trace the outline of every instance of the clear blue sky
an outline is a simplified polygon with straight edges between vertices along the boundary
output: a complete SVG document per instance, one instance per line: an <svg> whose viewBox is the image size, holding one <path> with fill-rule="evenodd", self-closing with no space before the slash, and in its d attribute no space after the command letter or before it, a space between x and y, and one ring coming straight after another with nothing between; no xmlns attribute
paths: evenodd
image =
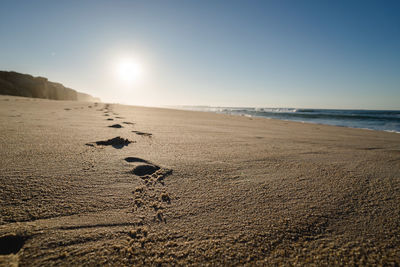
<svg viewBox="0 0 400 267"><path fill-rule="evenodd" d="M83 1L34 1L2 0L0 7L0 70L10 70L43 76L72 88L100 97L105 101L142 105L202 105L225 106L288 107L400 109L400 1L244 1ZM115 73L117 61L121 58L132 58L142 67L142 75L130 83L123 82Z"/></svg>

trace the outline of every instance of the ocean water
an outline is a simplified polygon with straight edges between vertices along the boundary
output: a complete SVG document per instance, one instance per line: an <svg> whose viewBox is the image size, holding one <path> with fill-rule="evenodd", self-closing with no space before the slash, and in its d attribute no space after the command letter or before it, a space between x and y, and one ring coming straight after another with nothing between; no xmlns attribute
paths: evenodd
<svg viewBox="0 0 400 267"><path fill-rule="evenodd" d="M337 126L385 131L400 133L400 110L347 110L325 109L307 109L285 108L247 108L225 107L186 106L181 108L191 110L211 112L227 114L238 115L253 117L261 117L310 123L333 125Z"/></svg>

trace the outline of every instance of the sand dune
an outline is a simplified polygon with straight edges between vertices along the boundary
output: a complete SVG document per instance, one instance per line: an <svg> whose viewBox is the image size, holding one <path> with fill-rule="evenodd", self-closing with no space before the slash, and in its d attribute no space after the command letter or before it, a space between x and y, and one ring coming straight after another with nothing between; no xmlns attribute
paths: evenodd
<svg viewBox="0 0 400 267"><path fill-rule="evenodd" d="M400 134L392 133L198 112L67 101L56 101L6 96L0 96L0 208L0 265L40 266L45 265L150 265L163 264L200 265L211 264L238 265L310 264L321 265L380 264L397 266L400 262ZM110 127L110 120L122 127Z"/></svg>

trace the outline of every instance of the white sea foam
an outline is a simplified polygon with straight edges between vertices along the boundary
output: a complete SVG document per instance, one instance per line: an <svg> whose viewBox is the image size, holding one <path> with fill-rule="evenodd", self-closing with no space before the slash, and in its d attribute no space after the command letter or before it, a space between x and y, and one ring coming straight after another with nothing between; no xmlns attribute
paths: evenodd
<svg viewBox="0 0 400 267"><path fill-rule="evenodd" d="M220 113L250 117L260 117L308 123L332 125L337 126L355 128L360 128L372 130L377 130L400 133L400 111L386 110L335 110L292 108L269 108L233 107L221 107L199 106L190 107L190 106L178 107L189 110Z"/></svg>

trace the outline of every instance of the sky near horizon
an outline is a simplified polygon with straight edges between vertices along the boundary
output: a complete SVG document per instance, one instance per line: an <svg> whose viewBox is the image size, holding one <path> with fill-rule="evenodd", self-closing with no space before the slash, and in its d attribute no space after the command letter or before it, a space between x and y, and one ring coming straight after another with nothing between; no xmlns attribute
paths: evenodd
<svg viewBox="0 0 400 267"><path fill-rule="evenodd" d="M400 109L400 1L288 1L171 1L88 1L36 1L2 0L0 8L0 70L10 70L48 78L71 88L99 97L104 101L138 105L160 106L165 105L190 105L264 107L341 108L356 109ZM140 71L130 75L131 68L121 70L122 60L137 65Z"/></svg>

